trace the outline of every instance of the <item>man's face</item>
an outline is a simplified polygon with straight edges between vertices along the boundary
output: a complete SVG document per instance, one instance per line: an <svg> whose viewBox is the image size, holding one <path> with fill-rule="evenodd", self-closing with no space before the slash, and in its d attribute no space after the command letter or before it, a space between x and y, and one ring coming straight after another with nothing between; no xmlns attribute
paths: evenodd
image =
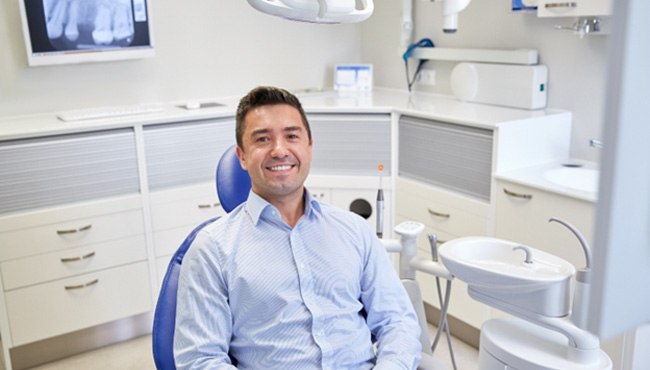
<svg viewBox="0 0 650 370"><path fill-rule="evenodd" d="M312 157L312 145L298 110L287 104L275 104L258 107L248 112L244 119L245 125L245 130L242 137L242 144L243 148L237 147L237 154L243 168L247 170L251 178L253 191L271 203L294 196L302 196L303 186L310 168Z"/></svg>

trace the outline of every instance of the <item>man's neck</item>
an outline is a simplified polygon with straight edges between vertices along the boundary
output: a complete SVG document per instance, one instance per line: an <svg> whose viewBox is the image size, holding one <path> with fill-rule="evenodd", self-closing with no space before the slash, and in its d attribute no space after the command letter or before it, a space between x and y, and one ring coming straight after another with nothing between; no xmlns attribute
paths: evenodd
<svg viewBox="0 0 650 370"><path fill-rule="evenodd" d="M271 201L267 200L279 211L282 218L292 229L298 222L304 213L305 201L305 191L303 186L301 191L283 198L276 198Z"/></svg>

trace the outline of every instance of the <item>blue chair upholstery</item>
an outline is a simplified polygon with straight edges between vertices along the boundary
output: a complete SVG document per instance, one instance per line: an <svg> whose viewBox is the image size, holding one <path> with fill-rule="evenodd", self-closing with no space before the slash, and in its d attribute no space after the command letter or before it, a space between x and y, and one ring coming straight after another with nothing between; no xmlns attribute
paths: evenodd
<svg viewBox="0 0 650 370"><path fill-rule="evenodd" d="M183 257L196 236L202 228L216 220L218 216L205 221L195 228L186 238L174 254L168 266L161 288L155 310L154 316L152 336L153 355L156 368L160 370L176 370L173 354L173 340L175 323L178 280ZM248 173L241 168L234 145L224 152L217 166L216 179L217 193L222 207L227 213L246 200L252 185Z"/></svg>

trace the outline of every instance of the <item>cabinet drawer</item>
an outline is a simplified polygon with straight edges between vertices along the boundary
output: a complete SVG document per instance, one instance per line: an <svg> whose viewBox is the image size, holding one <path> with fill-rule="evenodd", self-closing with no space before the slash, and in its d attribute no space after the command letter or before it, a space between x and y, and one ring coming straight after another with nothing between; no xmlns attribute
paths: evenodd
<svg viewBox="0 0 650 370"><path fill-rule="evenodd" d="M12 291L5 293L13 346L17 346L54 336L146 312L152 309L147 261L116 268Z"/></svg>
<svg viewBox="0 0 650 370"><path fill-rule="evenodd" d="M190 199L160 204L152 205L152 227L154 231L164 230L181 226L190 226L189 232L192 226L197 226L203 221L212 217L224 215L225 213L218 200L215 194L211 196L195 197Z"/></svg>
<svg viewBox="0 0 650 370"><path fill-rule="evenodd" d="M432 228L456 236L479 235L487 235L487 228L488 204L472 199L416 183L412 181L402 179L397 182L396 193L396 213L413 220L419 221Z"/></svg>
<svg viewBox="0 0 650 370"><path fill-rule="evenodd" d="M196 224L182 226L170 229L154 232L154 237L155 253L156 257L165 256L169 256L175 252L179 248L181 244L193 229L200 224L200 222L194 223Z"/></svg>
<svg viewBox="0 0 650 370"><path fill-rule="evenodd" d="M68 277L117 266L145 260L147 256L144 235L131 237L82 247L3 262L0 266L2 273L2 278L5 291L39 283Z"/></svg>
<svg viewBox="0 0 650 370"><path fill-rule="evenodd" d="M51 252L133 236L144 234L143 218L142 211L138 209L125 212L69 219L64 218L65 212L60 213L62 217L60 221L7 232L0 234L0 261L25 257L37 254Z"/></svg>

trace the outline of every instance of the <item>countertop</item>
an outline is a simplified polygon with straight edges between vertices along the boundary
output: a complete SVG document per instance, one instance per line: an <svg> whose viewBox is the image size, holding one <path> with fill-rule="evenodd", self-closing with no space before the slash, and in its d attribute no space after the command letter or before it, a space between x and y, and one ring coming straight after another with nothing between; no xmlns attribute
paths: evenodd
<svg viewBox="0 0 650 370"><path fill-rule="evenodd" d="M566 111L552 109L528 110L462 102L450 96L421 93L411 93L401 90L377 89L369 93L339 93L335 91L296 93L307 113L386 113L397 112L418 117L491 129L502 123L555 114L566 113ZM216 97L212 99L202 99L200 103L216 102L222 105L215 107L196 109L185 109L186 101L164 102L160 103L163 111L150 114L72 122L65 122L57 118L57 112L11 117L0 118L0 141L34 137L144 125L189 121L234 116L239 97Z"/></svg>
<svg viewBox="0 0 650 370"><path fill-rule="evenodd" d="M566 186L550 181L545 175L548 171L563 168L590 169L599 170L598 163L574 159L568 159L570 160L551 162L501 173L494 173L496 179L508 181L537 189L562 195L594 203L598 200L598 179L596 179L595 190L591 191L582 190L578 187ZM566 167L567 163L570 167Z"/></svg>

